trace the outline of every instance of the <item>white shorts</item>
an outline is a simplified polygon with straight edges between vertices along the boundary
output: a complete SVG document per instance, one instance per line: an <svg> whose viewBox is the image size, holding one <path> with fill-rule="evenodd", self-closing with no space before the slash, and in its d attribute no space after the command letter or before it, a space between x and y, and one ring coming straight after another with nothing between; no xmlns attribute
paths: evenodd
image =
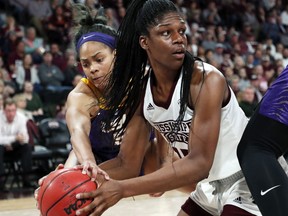
<svg viewBox="0 0 288 216"><path fill-rule="evenodd" d="M221 215L224 206L229 204L230 205L236 206L250 213L258 216L262 215L259 210L257 205L255 204L244 177L242 177L231 185L227 185L222 192L222 196L218 193L215 195L212 194L215 189L209 182L201 182L197 184L196 190L191 193L190 198L197 204L206 211L211 214L217 216Z"/></svg>

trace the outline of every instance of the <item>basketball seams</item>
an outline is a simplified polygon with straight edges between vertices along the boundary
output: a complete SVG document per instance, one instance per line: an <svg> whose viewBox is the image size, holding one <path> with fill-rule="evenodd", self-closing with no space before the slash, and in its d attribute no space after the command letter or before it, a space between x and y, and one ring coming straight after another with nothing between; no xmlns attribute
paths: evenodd
<svg viewBox="0 0 288 216"><path fill-rule="evenodd" d="M68 194L72 191L86 183L87 182L92 180L88 179L84 181L73 188L72 188L66 193L61 196L58 200L54 202L54 204L47 209L46 214L47 216L48 214L48 212L60 201Z"/></svg>
<svg viewBox="0 0 288 216"><path fill-rule="evenodd" d="M66 170L64 171L60 173L59 173L52 178L49 183L44 190L40 199L40 210L42 206L43 197L46 191L54 180L54 179L63 174L69 171L72 171L70 170ZM44 180L43 185L45 181L46 180ZM44 216L48 215L46 214L47 215L42 215Z"/></svg>

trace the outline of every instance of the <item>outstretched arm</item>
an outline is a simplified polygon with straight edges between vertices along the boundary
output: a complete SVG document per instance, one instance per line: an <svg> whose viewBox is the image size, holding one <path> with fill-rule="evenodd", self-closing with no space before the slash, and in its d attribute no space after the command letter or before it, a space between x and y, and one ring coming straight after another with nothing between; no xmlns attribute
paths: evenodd
<svg viewBox="0 0 288 216"><path fill-rule="evenodd" d="M77 92L75 89L69 93L67 101L66 121L71 137L71 141L73 148L75 154L79 163L83 165L83 173L88 173L94 180L99 172L100 173L105 175L107 179L108 178L107 174L97 166L95 158L92 149L89 137L91 126L92 104L94 104L94 109L95 109L95 104L96 99L88 93ZM96 107L98 109L93 111L95 116L99 108L97 105ZM79 84L75 87L77 88Z"/></svg>

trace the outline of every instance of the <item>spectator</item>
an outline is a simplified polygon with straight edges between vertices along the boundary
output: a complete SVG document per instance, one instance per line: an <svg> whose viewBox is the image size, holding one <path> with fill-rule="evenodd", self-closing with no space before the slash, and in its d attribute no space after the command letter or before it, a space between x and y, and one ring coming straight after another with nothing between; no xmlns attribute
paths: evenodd
<svg viewBox="0 0 288 216"><path fill-rule="evenodd" d="M21 92L23 90L23 86L25 81L30 81L35 87L39 89L40 81L38 76L38 72L37 68L33 62L31 54L27 53L23 56L22 64L19 64L16 68L16 80L18 87L18 88Z"/></svg>
<svg viewBox="0 0 288 216"><path fill-rule="evenodd" d="M24 115L27 119L28 120L34 120L33 117L32 112L26 109L27 105L26 99L24 94L22 93L18 93L13 96L13 100L15 101L17 107L17 111Z"/></svg>
<svg viewBox="0 0 288 216"><path fill-rule="evenodd" d="M25 97L26 101L26 110L32 112L33 118L36 122L38 122L44 118L45 118L43 107L43 104L41 99L37 92L34 91L34 87L32 83L29 81L25 81L24 84L23 89L23 93Z"/></svg>
<svg viewBox="0 0 288 216"><path fill-rule="evenodd" d="M276 60L281 59L282 60L283 59L283 55L284 45L281 43L277 43L276 46L276 50L274 55L274 59Z"/></svg>
<svg viewBox="0 0 288 216"><path fill-rule="evenodd" d="M283 60L282 58L283 64L284 69L288 64L288 47L284 47L282 54L283 54Z"/></svg>
<svg viewBox="0 0 288 216"><path fill-rule="evenodd" d="M221 43L217 43L215 47L215 49L213 55L213 59L218 63L216 64L220 65L222 64L224 60L223 56L224 50L224 45Z"/></svg>
<svg viewBox="0 0 288 216"><path fill-rule="evenodd" d="M36 36L36 30L34 27L30 27L26 29L26 34L23 40L25 44L25 52L31 54L33 59L33 62L36 64L40 64L42 61L42 54L44 50L44 48L43 39Z"/></svg>
<svg viewBox="0 0 288 216"><path fill-rule="evenodd" d="M29 0L20 0L22 1L16 0L8 0L13 17L15 17L18 23L22 24L20 25L25 25L27 24L26 19L27 21L27 7Z"/></svg>
<svg viewBox="0 0 288 216"><path fill-rule="evenodd" d="M245 88L238 93L239 105L242 109L247 117L251 117L257 104L255 101L255 91L254 87L250 86L249 86Z"/></svg>
<svg viewBox="0 0 288 216"><path fill-rule="evenodd" d="M52 64L56 65L62 72L64 71L67 65L67 61L65 57L61 51L58 43L51 43L50 46L50 51L52 55L53 59L52 57Z"/></svg>
<svg viewBox="0 0 288 216"><path fill-rule="evenodd" d="M67 86L73 86L73 82L74 78L76 75L80 75L82 78L82 74L83 73L79 72L75 55L71 54L69 56L68 54L67 66L65 70L64 71L65 80L64 80L63 84Z"/></svg>
<svg viewBox="0 0 288 216"><path fill-rule="evenodd" d="M50 6L50 1L46 0L30 0L27 6L28 13L31 18L30 22L36 29L39 35L46 41L48 41L43 25L47 22L49 18L52 14L51 5Z"/></svg>
<svg viewBox="0 0 288 216"><path fill-rule="evenodd" d="M257 78L259 77L255 74L252 74L250 81L252 86L254 87L255 93L254 101L255 103L259 103L261 100L263 96L262 92L259 90L260 86L260 79Z"/></svg>
<svg viewBox="0 0 288 216"><path fill-rule="evenodd" d="M18 43L18 42L23 39L18 37L17 36L16 32L12 31L11 31L6 35L2 34L0 37L2 41L1 42L1 47L3 54L4 59L5 57L5 65L7 65L7 59L10 53L15 51Z"/></svg>
<svg viewBox="0 0 288 216"><path fill-rule="evenodd" d="M7 60L8 66L8 70L11 78L16 78L16 67L21 65L22 64L22 60L24 56L25 52L24 47L25 49L25 45L23 41L19 40L18 40L16 45L16 49L10 52L8 56L8 62Z"/></svg>
<svg viewBox="0 0 288 216"><path fill-rule="evenodd" d="M67 20L64 14L64 12L62 6L63 5L57 5L55 9L56 10L53 10L52 14L49 18L45 26L45 27L47 34L49 44L50 43L56 43L63 44L63 47L66 47L68 44L70 40L68 35L70 24L70 20Z"/></svg>
<svg viewBox="0 0 288 216"><path fill-rule="evenodd" d="M0 56L0 79L1 79L5 82L10 82L11 80L10 76L7 70L4 66L3 58Z"/></svg>
<svg viewBox="0 0 288 216"><path fill-rule="evenodd" d="M0 113L0 173L2 176L5 172L4 167L4 157L10 157L15 160L20 159L23 172L23 187L33 187L30 180L29 174L32 169L32 149L28 142L29 136L27 130L27 125L26 127L27 120L25 116L18 111L17 110L16 102L9 98L5 100L3 109ZM3 179L0 184L1 188L0 187L1 192L4 188Z"/></svg>
<svg viewBox="0 0 288 216"><path fill-rule="evenodd" d="M53 57L50 51L45 51L43 55L43 63L40 64L38 70L38 74L40 81L41 84L44 88L49 89L53 91L60 90L61 88L62 83L64 80L64 76L61 70L55 65L52 62Z"/></svg>
<svg viewBox="0 0 288 216"><path fill-rule="evenodd" d="M1 32L6 38L8 34L12 32L16 34L17 37L22 38L24 35L23 27L19 25L18 24L15 19L12 15L7 15L6 20L6 24L1 28Z"/></svg>
<svg viewBox="0 0 288 216"><path fill-rule="evenodd" d="M241 67L243 68L240 68L238 72L239 78L239 88L241 91L245 89L247 87L251 85L249 78L248 80L247 72L245 67Z"/></svg>
<svg viewBox="0 0 288 216"><path fill-rule="evenodd" d="M278 25L277 20L277 15L275 10L271 10L269 13L267 18L265 22L263 23L262 28L263 33L265 34L267 38L271 38L272 39L274 44L280 42L280 37L281 31Z"/></svg>
<svg viewBox="0 0 288 216"><path fill-rule="evenodd" d="M246 56L245 60L245 64L244 67L245 67L248 79L250 79L253 71L254 66L253 62L254 64L254 55L252 53L248 53Z"/></svg>

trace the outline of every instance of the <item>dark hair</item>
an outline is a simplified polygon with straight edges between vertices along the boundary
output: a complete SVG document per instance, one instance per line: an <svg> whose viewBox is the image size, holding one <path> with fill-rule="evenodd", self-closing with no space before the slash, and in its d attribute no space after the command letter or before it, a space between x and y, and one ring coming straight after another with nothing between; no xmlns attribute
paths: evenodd
<svg viewBox="0 0 288 216"><path fill-rule="evenodd" d="M115 122L117 127L120 123L122 116L126 114L126 119L121 129L124 129L132 117L140 101L143 97L143 91L146 84L145 73L148 57L146 51L142 49L139 43L139 37L142 35L149 35L149 28L157 25L159 21L165 14L173 12L178 12L176 7L172 1L166 0L135 0L130 3L125 16L121 23L118 31L118 35L116 60L114 65L114 69L110 78L108 86L109 90L109 95L107 95L107 105L111 108L108 114L106 124L107 128L111 125L111 121ZM184 71L181 87L181 91L182 97L179 116L179 121L183 118L185 109L188 103L189 89L194 62L193 56L190 53L186 52L183 65ZM115 117L114 113L118 113L117 117Z"/></svg>
<svg viewBox="0 0 288 216"><path fill-rule="evenodd" d="M117 33L117 31L111 27L107 25L107 20L105 16L104 15L104 8L99 8L97 13L95 17L92 16L90 9L86 6L82 4L73 4L73 10L74 14L73 18L74 36L74 45L76 48L78 40L82 37L81 36L90 32L97 32L104 33L111 36L116 37Z"/></svg>

